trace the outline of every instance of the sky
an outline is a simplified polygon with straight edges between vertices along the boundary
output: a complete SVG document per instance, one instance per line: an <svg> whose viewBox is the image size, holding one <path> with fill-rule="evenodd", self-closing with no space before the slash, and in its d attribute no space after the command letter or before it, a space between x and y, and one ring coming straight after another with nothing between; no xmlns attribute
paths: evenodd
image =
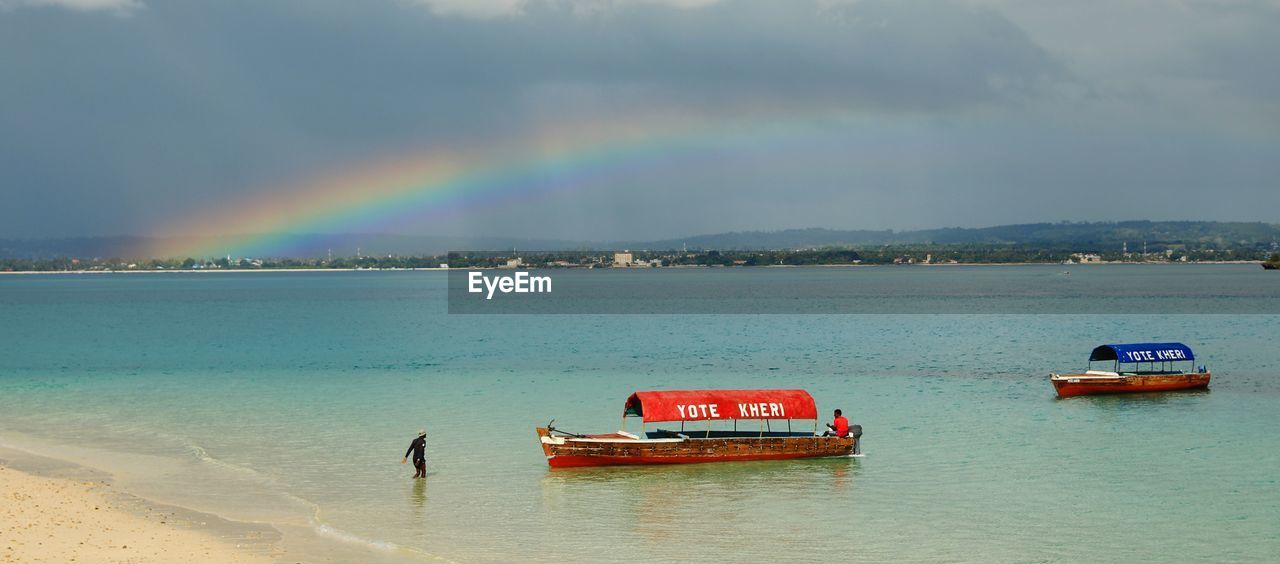
<svg viewBox="0 0 1280 564"><path fill-rule="evenodd" d="M519 237L599 241L662 239L703 233L794 228L907 229L1074 220L1166 219L1276 221L1280 192L1280 3L1274 0L936 0L917 2L846 0L0 0L0 238L51 238L106 235L217 236L269 231ZM398 167L409 172L390 181L376 171ZM420 174L407 164L437 162Z"/></svg>

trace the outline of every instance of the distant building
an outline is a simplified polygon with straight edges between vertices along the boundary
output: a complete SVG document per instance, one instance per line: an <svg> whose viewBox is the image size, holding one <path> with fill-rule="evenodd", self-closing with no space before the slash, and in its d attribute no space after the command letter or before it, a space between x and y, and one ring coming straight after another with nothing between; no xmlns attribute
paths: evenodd
<svg viewBox="0 0 1280 564"><path fill-rule="evenodd" d="M613 264L614 267L630 267L634 261L633 258L633 254L629 251L614 253Z"/></svg>
<svg viewBox="0 0 1280 564"><path fill-rule="evenodd" d="M505 268L514 269L519 268L523 265L523 261L521 257L517 257L512 259L508 259L505 264Z"/></svg>
<svg viewBox="0 0 1280 564"><path fill-rule="evenodd" d="M1095 254L1076 253L1071 256L1080 264L1101 263L1102 261L1102 256Z"/></svg>

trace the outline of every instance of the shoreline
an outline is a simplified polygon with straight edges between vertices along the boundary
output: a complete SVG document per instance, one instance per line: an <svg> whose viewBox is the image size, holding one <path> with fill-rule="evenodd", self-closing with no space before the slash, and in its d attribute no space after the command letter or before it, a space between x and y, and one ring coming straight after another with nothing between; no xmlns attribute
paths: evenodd
<svg viewBox="0 0 1280 564"><path fill-rule="evenodd" d="M150 455L101 451L5 431L0 436L0 499L6 500L0 516L0 561L99 561L216 563L221 562L279 562L356 561L377 564L432 560L432 554L366 539L315 521L305 522L282 518L229 517L183 501L166 500L142 490L136 475L131 481L116 474L122 460L148 465L157 463ZM167 468L161 475L181 487L209 487L206 483ZM143 481L154 485L157 476L142 476ZM91 465L85 459L105 462Z"/></svg>
<svg viewBox="0 0 1280 564"><path fill-rule="evenodd" d="M1081 267L1110 266L1178 266L1207 265L1261 265L1267 261L1244 260L1236 261L1160 262L1111 262L1070 264L1046 262L976 263L923 263L901 264L836 264L731 266L709 265L684 265L660 267L602 268L597 270L643 271L677 269L774 268L853 268L886 267L991 267L1044 266ZM95 275L122 274L208 274L231 273L291 273L314 272L388 272L502 270L594 270L582 267L534 267L514 269L502 267L465 267L454 268L425 267L421 268L270 268L248 269L177 269L155 270L72 270L50 271L0 271L0 275Z"/></svg>
<svg viewBox="0 0 1280 564"><path fill-rule="evenodd" d="M242 528L228 527L211 517L147 502L115 489L108 480L78 479L46 476L17 468L0 458L0 493L5 501L2 531L5 546L1 552L5 561L100 561L217 563L222 562L264 563L277 561L283 554L276 542L280 535L275 529L254 527Z"/></svg>

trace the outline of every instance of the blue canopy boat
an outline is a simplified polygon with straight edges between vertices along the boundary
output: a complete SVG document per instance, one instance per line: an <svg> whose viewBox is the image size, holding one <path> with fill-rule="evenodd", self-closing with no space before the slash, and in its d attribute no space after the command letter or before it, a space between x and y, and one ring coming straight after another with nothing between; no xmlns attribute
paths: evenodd
<svg viewBox="0 0 1280 564"><path fill-rule="evenodd" d="M1051 374L1050 379L1060 397L1117 393L1134 393L1207 388L1211 375L1205 366L1195 366L1195 357L1191 349L1182 343L1169 342L1163 343L1110 344L1096 347L1090 355L1088 368L1084 373L1070 374ZM1111 363L1110 370L1094 370L1093 362Z"/></svg>

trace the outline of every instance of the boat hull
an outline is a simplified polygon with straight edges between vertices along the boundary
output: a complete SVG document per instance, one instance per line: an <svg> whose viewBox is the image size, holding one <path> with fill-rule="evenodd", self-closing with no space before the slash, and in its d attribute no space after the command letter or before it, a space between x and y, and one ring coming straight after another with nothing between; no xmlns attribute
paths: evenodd
<svg viewBox="0 0 1280 564"><path fill-rule="evenodd" d="M549 465L553 468L635 465L680 464L833 457L846 457L856 453L858 438L816 437L788 437L636 440L618 439L579 439L551 436L547 428L538 428L537 432Z"/></svg>
<svg viewBox="0 0 1280 564"><path fill-rule="evenodd" d="M1204 373L1100 376L1093 374L1051 375L1051 380L1060 398L1089 395L1156 392L1207 388L1210 382L1211 375L1208 371Z"/></svg>

